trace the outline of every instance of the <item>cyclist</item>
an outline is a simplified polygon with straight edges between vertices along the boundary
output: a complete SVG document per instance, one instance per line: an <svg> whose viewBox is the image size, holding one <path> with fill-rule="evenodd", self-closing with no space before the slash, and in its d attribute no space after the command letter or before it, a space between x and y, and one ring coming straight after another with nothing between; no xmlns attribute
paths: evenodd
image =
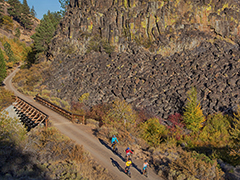
<svg viewBox="0 0 240 180"><path fill-rule="evenodd" d="M125 150L126 154L126 158L128 161L128 157L129 158L132 153L133 155L133 153L130 149L129 147Z"/></svg>
<svg viewBox="0 0 240 180"><path fill-rule="evenodd" d="M125 168L125 173L128 173L129 177L130 175L130 167L132 164L131 158L130 158L126 161Z"/></svg>
<svg viewBox="0 0 240 180"><path fill-rule="evenodd" d="M147 170L147 168L149 165L146 159L143 164L143 174L145 174Z"/></svg>
<svg viewBox="0 0 240 180"><path fill-rule="evenodd" d="M118 140L114 134L111 140L111 147L113 150L114 145L119 142L118 141Z"/></svg>

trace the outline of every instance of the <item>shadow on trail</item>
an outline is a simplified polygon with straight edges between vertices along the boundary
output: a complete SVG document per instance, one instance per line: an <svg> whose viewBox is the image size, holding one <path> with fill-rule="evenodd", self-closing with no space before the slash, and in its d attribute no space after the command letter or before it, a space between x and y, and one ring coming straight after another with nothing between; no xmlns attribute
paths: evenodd
<svg viewBox="0 0 240 180"><path fill-rule="evenodd" d="M98 138L101 144L105 146L107 149L111 150L111 152L112 152L116 155L123 161L125 162L125 158L120 154L122 153L117 153L113 152L111 147L103 140L99 138Z"/></svg>
<svg viewBox="0 0 240 180"><path fill-rule="evenodd" d="M138 168L136 164L132 162L132 167L136 169L140 174L142 174L142 170Z"/></svg>
<svg viewBox="0 0 240 180"><path fill-rule="evenodd" d="M116 161L112 158L110 158L110 159L112 163L113 167L117 167L119 171L125 173L124 169L119 165L117 161Z"/></svg>
<svg viewBox="0 0 240 180"><path fill-rule="evenodd" d="M98 138L101 144L103 145L108 149L112 151L111 147L103 140L99 138Z"/></svg>

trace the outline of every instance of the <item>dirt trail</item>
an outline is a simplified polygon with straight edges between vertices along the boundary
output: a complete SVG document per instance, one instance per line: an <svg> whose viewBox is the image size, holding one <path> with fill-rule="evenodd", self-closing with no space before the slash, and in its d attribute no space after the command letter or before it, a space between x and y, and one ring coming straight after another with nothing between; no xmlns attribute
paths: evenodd
<svg viewBox="0 0 240 180"><path fill-rule="evenodd" d="M38 103L31 97L26 96L17 91L13 86L11 82L12 78L16 73L20 69L16 69L4 80L5 88L9 90L14 92L15 95L20 97L26 101L30 103L42 111L49 115L50 122L64 134L66 135L77 143L84 146L84 149L89 152L93 157L98 162L105 168L107 169L114 180L121 180L130 179L123 171L125 164L124 159L123 152L121 152L122 155L117 156L109 149L107 144L103 141L97 138L93 135L91 127L84 125L70 123L68 119L65 118L53 111ZM133 158L133 166L131 167L132 179L141 180L148 179L153 180L157 179L161 180L161 178L154 173L152 169L149 169L149 177L147 178L141 174L142 162Z"/></svg>

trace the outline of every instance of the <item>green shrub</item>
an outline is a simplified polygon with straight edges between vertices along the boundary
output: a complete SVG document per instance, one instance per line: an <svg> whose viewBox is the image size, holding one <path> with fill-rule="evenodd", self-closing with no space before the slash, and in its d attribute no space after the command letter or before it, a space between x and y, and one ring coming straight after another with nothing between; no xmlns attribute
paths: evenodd
<svg viewBox="0 0 240 180"><path fill-rule="evenodd" d="M21 33L19 28L16 28L15 31L15 35L18 39L20 37Z"/></svg>
<svg viewBox="0 0 240 180"><path fill-rule="evenodd" d="M115 47L110 44L107 39L103 39L98 36L95 36L91 38L88 44L87 51L88 54L91 50L98 52L102 50L103 50L107 53L110 54L114 51Z"/></svg>
<svg viewBox="0 0 240 180"><path fill-rule="evenodd" d="M2 23L5 27L5 29L10 30L12 30L13 26L14 26L12 18L10 16L4 15L2 19Z"/></svg>
<svg viewBox="0 0 240 180"><path fill-rule="evenodd" d="M206 123L204 127L200 133L198 139L198 144L196 144L196 145L216 147L223 147L230 144L230 137L229 130L230 122L230 117L221 113L216 113L218 114L211 115L207 118Z"/></svg>
<svg viewBox="0 0 240 180"><path fill-rule="evenodd" d="M6 66L5 59L3 55L1 48L0 51L0 83L1 85L3 81L7 75Z"/></svg>
<svg viewBox="0 0 240 180"><path fill-rule="evenodd" d="M154 146L158 146L166 137L168 133L168 131L165 126L160 124L158 119L156 118L152 118L148 120L141 125L142 132L141 133L142 138L147 141L150 145Z"/></svg>
<svg viewBox="0 0 240 180"><path fill-rule="evenodd" d="M14 95L13 93L9 91L4 88L0 88L0 110L2 110L2 109L7 107L11 105L14 101L13 95Z"/></svg>

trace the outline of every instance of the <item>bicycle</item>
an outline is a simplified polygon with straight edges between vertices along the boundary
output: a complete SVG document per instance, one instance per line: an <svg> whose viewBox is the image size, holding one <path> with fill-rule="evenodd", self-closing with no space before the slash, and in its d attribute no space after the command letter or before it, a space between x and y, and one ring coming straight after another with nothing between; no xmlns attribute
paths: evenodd
<svg viewBox="0 0 240 180"><path fill-rule="evenodd" d="M117 143L113 143L112 148L113 152L117 154L118 154L118 152Z"/></svg>
<svg viewBox="0 0 240 180"><path fill-rule="evenodd" d="M143 176L144 174L147 178L148 177L148 173L147 166L144 170L143 168Z"/></svg>
<svg viewBox="0 0 240 180"><path fill-rule="evenodd" d="M130 157L131 159L131 154L129 154L125 156L125 160L127 161Z"/></svg>
<svg viewBox="0 0 240 180"><path fill-rule="evenodd" d="M125 173L131 178L131 176L130 167L126 167L125 169Z"/></svg>

